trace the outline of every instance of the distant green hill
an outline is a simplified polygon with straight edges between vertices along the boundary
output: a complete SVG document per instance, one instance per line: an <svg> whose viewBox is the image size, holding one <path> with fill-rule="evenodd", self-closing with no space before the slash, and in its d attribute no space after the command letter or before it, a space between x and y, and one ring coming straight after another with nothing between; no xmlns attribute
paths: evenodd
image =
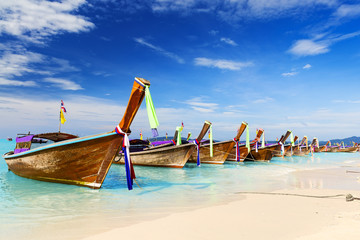
<svg viewBox="0 0 360 240"><path fill-rule="evenodd" d="M360 143L360 137L359 137L354 136L350 137L342 139L334 139L330 140L332 145L335 144L339 143L339 144L343 141L345 145L353 145L353 142L358 143Z"/></svg>

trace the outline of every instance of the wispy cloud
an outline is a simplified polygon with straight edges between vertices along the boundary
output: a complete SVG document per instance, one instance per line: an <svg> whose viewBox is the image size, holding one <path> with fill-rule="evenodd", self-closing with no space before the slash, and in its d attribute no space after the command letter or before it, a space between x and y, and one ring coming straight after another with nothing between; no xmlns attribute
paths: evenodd
<svg viewBox="0 0 360 240"><path fill-rule="evenodd" d="M294 76L298 74L298 72L289 72L285 73L282 73L282 76L287 77L289 77Z"/></svg>
<svg viewBox="0 0 360 240"><path fill-rule="evenodd" d="M310 56L322 54L326 53L330 51L330 46L337 42L341 41L358 36L360 35L360 31L357 31L352 33L340 35L324 35L326 34L318 35L316 38L312 39L304 39L298 40L292 45L288 51L290 53L297 56Z"/></svg>
<svg viewBox="0 0 360 240"><path fill-rule="evenodd" d="M209 34L213 36L217 35L217 34L220 32L216 30L213 30L209 31Z"/></svg>
<svg viewBox="0 0 360 240"><path fill-rule="evenodd" d="M154 45L150 43L149 43L142 38L134 38L134 41L140 44L148 47L159 53L176 61L182 64L186 62L180 57L173 53L169 52L165 50L160 47Z"/></svg>
<svg viewBox="0 0 360 240"><path fill-rule="evenodd" d="M318 42L308 39L303 39L295 42L292 46L288 51L290 53L294 55L301 56L306 56L317 55L321 54L326 53L329 51L329 42L320 41Z"/></svg>
<svg viewBox="0 0 360 240"><path fill-rule="evenodd" d="M37 86L37 84L33 81L25 81L11 80L5 79L0 77L0 85L5 86L17 86L30 87Z"/></svg>
<svg viewBox="0 0 360 240"><path fill-rule="evenodd" d="M31 52L23 52L17 53L5 52L0 59L0 77L7 77L5 78L16 76L21 76L25 73L30 73L35 71L29 66L33 63L37 63L42 62L44 58L43 55Z"/></svg>
<svg viewBox="0 0 360 240"><path fill-rule="evenodd" d="M52 58L48 60L48 64L52 66L47 67L53 72L73 72L80 71L80 69L71 65L71 64L68 60L56 58Z"/></svg>
<svg viewBox="0 0 360 240"><path fill-rule="evenodd" d="M206 113L213 112L218 108L218 104L216 103L212 103L204 102L202 98L201 97L197 97L186 101L185 103L191 106L191 108L195 110L196 111L202 112Z"/></svg>
<svg viewBox="0 0 360 240"><path fill-rule="evenodd" d="M307 64L303 66L303 69L310 69L312 66L309 64Z"/></svg>
<svg viewBox="0 0 360 240"><path fill-rule="evenodd" d="M334 14L335 17L342 18L348 18L360 16L360 4L354 4L352 5L348 4L344 4L340 6Z"/></svg>
<svg viewBox="0 0 360 240"><path fill-rule="evenodd" d="M278 18L284 16L294 15L306 11L306 10L311 11L316 7L320 8L335 8L337 5L337 0L292 0L286 1L270 0L266 1L262 0L213 1L201 0L156 0L149 3L153 11L158 12L177 11L182 13L180 14L187 14L201 12L206 12L213 13L227 21L232 21L244 18L258 18L265 19Z"/></svg>
<svg viewBox="0 0 360 240"><path fill-rule="evenodd" d="M256 104L261 104L271 102L275 101L274 100L274 99L270 97L264 97L266 98L257 99L252 102Z"/></svg>
<svg viewBox="0 0 360 240"><path fill-rule="evenodd" d="M238 44L236 42L229 38L225 38L223 36L220 40L220 41L225 42L225 43L233 46L237 46Z"/></svg>
<svg viewBox="0 0 360 240"><path fill-rule="evenodd" d="M64 90L82 90L83 88L78 84L72 81L66 79L56 78L45 78L44 81L45 82L51 83L54 86Z"/></svg>
<svg viewBox="0 0 360 240"><path fill-rule="evenodd" d="M80 6L85 4L87 0L77 0L51 1L23 0L19 0L15 1L3 1L0 5L0 13L1 17L0 26L0 33L7 34L20 38L20 39L39 43L46 37L65 32L70 32L77 33L83 31L87 31L93 28L94 24L90 22L82 16L73 14Z"/></svg>
<svg viewBox="0 0 360 240"><path fill-rule="evenodd" d="M360 100L342 100L338 99L336 100L332 100L333 103L343 103L341 104L345 103L358 104L360 103Z"/></svg>
<svg viewBox="0 0 360 240"><path fill-rule="evenodd" d="M234 61L222 59L218 59L200 58L195 58L194 60L194 64L198 66L203 66L215 68L231 70L240 70L245 67L253 66L253 63L251 62L244 62Z"/></svg>

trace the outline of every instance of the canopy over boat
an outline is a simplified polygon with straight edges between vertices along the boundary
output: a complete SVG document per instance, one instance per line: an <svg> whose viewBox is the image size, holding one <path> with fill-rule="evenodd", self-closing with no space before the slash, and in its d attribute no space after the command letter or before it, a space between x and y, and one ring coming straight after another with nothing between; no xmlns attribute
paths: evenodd
<svg viewBox="0 0 360 240"><path fill-rule="evenodd" d="M47 139L56 142L77 138L78 138L78 136L66 133L60 132L53 132L51 133L44 133L36 134L35 133L34 138L38 138Z"/></svg>

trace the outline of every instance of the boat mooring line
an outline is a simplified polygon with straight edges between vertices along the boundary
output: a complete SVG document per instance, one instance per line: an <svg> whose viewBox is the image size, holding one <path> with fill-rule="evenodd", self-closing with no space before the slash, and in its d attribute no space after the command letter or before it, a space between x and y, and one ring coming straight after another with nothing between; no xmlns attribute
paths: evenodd
<svg viewBox="0 0 360 240"><path fill-rule="evenodd" d="M360 200L360 198L355 197L354 198L352 194L345 194L329 195L325 195L321 196L317 195L297 194L291 193L281 193L263 192L236 192L236 194L253 194L270 195L295 196L300 197L319 198L323 198L321 199L327 198L345 197L345 199L348 203L348 201Z"/></svg>

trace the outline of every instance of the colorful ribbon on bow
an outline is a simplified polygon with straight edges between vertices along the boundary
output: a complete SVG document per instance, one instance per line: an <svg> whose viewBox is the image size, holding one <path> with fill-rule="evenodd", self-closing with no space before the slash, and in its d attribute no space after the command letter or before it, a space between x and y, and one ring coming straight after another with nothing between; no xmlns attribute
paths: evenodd
<svg viewBox="0 0 360 240"><path fill-rule="evenodd" d="M197 149L197 166L200 166L201 162L200 164L200 142L196 139L195 138L194 144L196 145Z"/></svg>
<svg viewBox="0 0 360 240"><path fill-rule="evenodd" d="M159 125L158 119L157 118L156 113L151 96L149 88L146 84L145 86L145 96L147 112L150 125L150 126L152 130L153 137L157 137L159 135L157 129L157 128Z"/></svg>
<svg viewBox="0 0 360 240"><path fill-rule="evenodd" d="M130 142L127 134L118 126L115 128L115 132L120 135L123 136L123 140L122 149L124 156L125 165L127 182L128 189L131 190L133 189L132 184L133 186L133 179L135 179L136 178L133 166L131 162L130 155L130 149L129 151L130 146Z"/></svg>
<svg viewBox="0 0 360 240"><path fill-rule="evenodd" d="M210 147L210 157L213 157L213 138L212 123L210 126L209 133Z"/></svg>
<svg viewBox="0 0 360 240"><path fill-rule="evenodd" d="M239 144L239 140L238 140L234 138L233 141L235 142L236 148L236 161L239 162L240 160L240 151Z"/></svg>
<svg viewBox="0 0 360 240"><path fill-rule="evenodd" d="M248 149L249 154L251 150L250 147L250 137L249 130L249 126L247 126L246 135L246 146Z"/></svg>
<svg viewBox="0 0 360 240"><path fill-rule="evenodd" d="M281 155L285 154L284 153L284 145L280 140L279 144L281 145Z"/></svg>

